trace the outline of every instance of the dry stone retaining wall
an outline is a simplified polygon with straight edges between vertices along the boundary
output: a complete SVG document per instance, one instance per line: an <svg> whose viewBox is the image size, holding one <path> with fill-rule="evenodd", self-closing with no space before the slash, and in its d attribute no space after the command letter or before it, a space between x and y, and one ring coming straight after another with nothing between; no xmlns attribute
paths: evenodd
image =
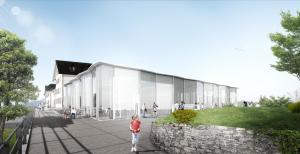
<svg viewBox="0 0 300 154"><path fill-rule="evenodd" d="M253 131L240 128L218 126L206 125L201 125L196 127L192 127L187 125L179 125L174 124L166 125L158 125L154 123L152 125L150 137L153 144L166 151L172 154L193 154L204 153L225 154L223 153L250 154L258 153L273 154L280 153L278 146L274 143L270 137L263 135L257 135L253 133Z"/></svg>

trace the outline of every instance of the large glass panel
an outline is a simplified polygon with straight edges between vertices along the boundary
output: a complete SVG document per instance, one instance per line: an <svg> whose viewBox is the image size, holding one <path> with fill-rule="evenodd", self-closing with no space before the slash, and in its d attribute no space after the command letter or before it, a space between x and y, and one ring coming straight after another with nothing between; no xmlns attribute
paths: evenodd
<svg viewBox="0 0 300 154"><path fill-rule="evenodd" d="M159 110L159 114L166 114L170 113L174 101L173 98L173 77L161 75L156 75L156 87L157 91L156 96L157 102L156 100Z"/></svg>
<svg viewBox="0 0 300 154"><path fill-rule="evenodd" d="M143 72L142 70L141 75L140 87L141 97L141 106L145 104L146 110L147 108L147 113L150 114L152 113L152 108L153 104L156 100L156 79L155 74L146 72Z"/></svg>
<svg viewBox="0 0 300 154"><path fill-rule="evenodd" d="M93 98L92 79L92 75L90 74L84 74L86 75L82 76L82 86L83 84L82 88L83 92L82 90L82 110L81 110L83 115L89 116L90 114L90 110L92 107Z"/></svg>
<svg viewBox="0 0 300 154"><path fill-rule="evenodd" d="M226 99L224 100L226 100L225 104L229 104L230 102L230 88L226 86L225 89Z"/></svg>
<svg viewBox="0 0 300 154"><path fill-rule="evenodd" d="M101 68L101 86L102 86L100 90L101 95L101 99L99 109L101 109L102 117L112 119L113 117L113 84L114 68L110 66L104 65L102 65Z"/></svg>
<svg viewBox="0 0 300 154"><path fill-rule="evenodd" d="M226 87L224 86L219 86L219 104L220 106L224 106L226 103Z"/></svg>
<svg viewBox="0 0 300 154"><path fill-rule="evenodd" d="M180 78L174 77L174 99L175 103L179 103L178 104L182 101L184 101L184 80Z"/></svg>
<svg viewBox="0 0 300 154"><path fill-rule="evenodd" d="M139 94L139 81L140 83L139 76L139 72L134 70L127 69L121 68L115 68L114 83L114 95L113 100L114 118L127 118L131 117L134 113L138 114L139 108L140 97Z"/></svg>
<svg viewBox="0 0 300 154"><path fill-rule="evenodd" d="M203 82L197 82L197 103L201 103L200 104L204 103L204 87Z"/></svg>
<svg viewBox="0 0 300 154"><path fill-rule="evenodd" d="M204 83L204 107L207 108L212 108L213 106L213 85L208 83Z"/></svg>
<svg viewBox="0 0 300 154"><path fill-rule="evenodd" d="M184 102L187 104L191 104L189 105L185 105L187 106L191 106L188 108L194 108L194 105L196 101L196 96L197 86L197 82L192 80L184 80Z"/></svg>
<svg viewBox="0 0 300 154"><path fill-rule="evenodd" d="M101 84L103 84L99 81L101 81L101 66L97 66L92 72L92 99L91 106L87 108L86 107L86 112L90 114L90 116L94 117L99 119L99 115L103 115L101 114L103 110L99 107L103 107L100 105L101 101L101 94L100 96Z"/></svg>
<svg viewBox="0 0 300 154"><path fill-rule="evenodd" d="M237 102L236 98L237 100L236 89L237 88L230 88L230 103L234 104L235 106Z"/></svg>
<svg viewBox="0 0 300 154"><path fill-rule="evenodd" d="M218 86L215 84L213 84L213 107L219 107L220 106L219 103L219 93Z"/></svg>

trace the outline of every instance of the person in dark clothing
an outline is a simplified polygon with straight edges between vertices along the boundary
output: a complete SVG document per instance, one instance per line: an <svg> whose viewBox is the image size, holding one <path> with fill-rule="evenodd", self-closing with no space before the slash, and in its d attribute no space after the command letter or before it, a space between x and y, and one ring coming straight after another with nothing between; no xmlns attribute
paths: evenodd
<svg viewBox="0 0 300 154"><path fill-rule="evenodd" d="M249 104L245 101L242 103L244 103L244 107L247 107L248 105Z"/></svg>
<svg viewBox="0 0 300 154"><path fill-rule="evenodd" d="M180 110L184 110L184 103L185 105L184 101L181 101L181 104L180 104L178 109Z"/></svg>

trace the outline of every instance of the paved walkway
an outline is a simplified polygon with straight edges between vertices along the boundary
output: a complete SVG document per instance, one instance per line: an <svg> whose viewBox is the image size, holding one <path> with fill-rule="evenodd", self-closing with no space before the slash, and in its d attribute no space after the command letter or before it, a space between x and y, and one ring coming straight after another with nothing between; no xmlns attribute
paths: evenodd
<svg viewBox="0 0 300 154"><path fill-rule="evenodd" d="M54 111L49 110L47 111L36 111L34 123L34 128L33 128L29 151L30 154L65 154L63 153L72 154L131 154L131 135L129 129L129 120L121 120L99 121L90 118L86 118L71 120L65 120ZM152 145L149 139L149 134L152 119L141 119L142 123L140 142L138 146L138 153L143 154L163 154L166 152L158 151L153 151L158 149Z"/></svg>

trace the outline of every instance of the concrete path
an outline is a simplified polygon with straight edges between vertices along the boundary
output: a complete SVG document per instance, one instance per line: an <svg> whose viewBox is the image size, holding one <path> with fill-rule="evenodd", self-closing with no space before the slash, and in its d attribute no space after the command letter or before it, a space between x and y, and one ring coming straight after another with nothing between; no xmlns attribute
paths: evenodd
<svg viewBox="0 0 300 154"><path fill-rule="evenodd" d="M30 154L95 154L131 154L131 133L129 130L129 124L130 120L120 120L98 121L90 118L86 118L71 120L65 120L56 112L52 110L46 111L36 111L34 123L34 127L32 131L32 136L29 149ZM149 139L149 134L151 127L151 122L153 119L141 119L142 125L142 131L137 153L144 154L166 154L162 151L156 151L158 149L152 145Z"/></svg>

